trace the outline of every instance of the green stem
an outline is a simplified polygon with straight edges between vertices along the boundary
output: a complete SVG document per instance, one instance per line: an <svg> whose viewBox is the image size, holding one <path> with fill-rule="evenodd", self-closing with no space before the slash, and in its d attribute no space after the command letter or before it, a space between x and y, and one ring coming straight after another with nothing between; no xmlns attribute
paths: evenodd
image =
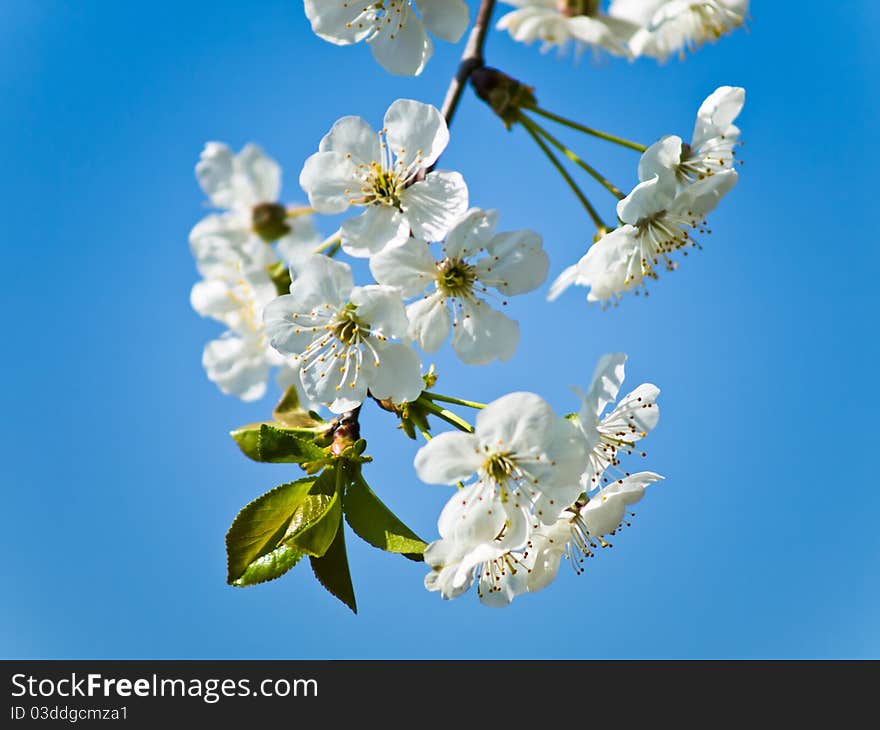
<svg viewBox="0 0 880 730"><path fill-rule="evenodd" d="M576 130L642 153L647 150L647 147L641 144L588 127L546 111L537 107L530 107L530 110L540 115Z"/></svg>
<svg viewBox="0 0 880 730"><path fill-rule="evenodd" d="M437 405L426 398L419 397L418 401L426 410L462 431L469 433L473 433L474 429L469 423L454 413Z"/></svg>
<svg viewBox="0 0 880 730"><path fill-rule="evenodd" d="M540 134L549 142L573 162L584 170L604 187L619 200L623 200L626 196L621 190L607 179L601 173L579 157L577 154L567 148L564 144L533 120L531 120L534 129Z"/></svg>
<svg viewBox="0 0 880 730"><path fill-rule="evenodd" d="M428 391L425 391L421 394L432 401L438 401L480 410L486 407L486 404L444 395Z"/></svg>
<svg viewBox="0 0 880 730"><path fill-rule="evenodd" d="M320 254L328 251L334 248L333 253L328 253L331 257L341 245L341 234L337 232L325 240L319 247L315 249L313 253Z"/></svg>
<svg viewBox="0 0 880 730"><path fill-rule="evenodd" d="M519 120L522 125L531 136L570 187L592 219L597 229L605 232L607 228L596 210L564 167L536 130L533 122L520 112Z"/></svg>

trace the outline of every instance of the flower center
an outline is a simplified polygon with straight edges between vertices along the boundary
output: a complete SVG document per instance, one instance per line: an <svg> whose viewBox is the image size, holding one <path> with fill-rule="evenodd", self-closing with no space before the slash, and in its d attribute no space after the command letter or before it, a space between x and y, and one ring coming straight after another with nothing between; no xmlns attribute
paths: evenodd
<svg viewBox="0 0 880 730"><path fill-rule="evenodd" d="M460 298L469 298L472 294L473 286L476 280L476 271L474 267L459 259L447 259L438 264L438 270L436 280L438 289L447 297Z"/></svg>
<svg viewBox="0 0 880 730"><path fill-rule="evenodd" d="M279 203L260 203L252 207L252 229L261 239L268 243L275 241L290 233L291 229L287 222L287 209Z"/></svg>
<svg viewBox="0 0 880 730"><path fill-rule="evenodd" d="M557 9L562 16L569 17L585 16L594 17L599 14L599 0L557 0Z"/></svg>
<svg viewBox="0 0 880 730"><path fill-rule="evenodd" d="M502 485L509 480L515 478L517 470L516 464L510 453L496 453L489 456L483 466L483 470L490 479L498 485Z"/></svg>
<svg viewBox="0 0 880 730"><path fill-rule="evenodd" d="M380 204L397 208L401 208L400 195L404 186L400 176L392 171L384 169L376 163L372 163L367 198L367 204Z"/></svg>
<svg viewBox="0 0 880 730"><path fill-rule="evenodd" d="M371 329L369 325L363 322L358 318L352 305L347 305L347 307L336 314L330 325L331 333L342 343L347 346L355 345L370 335Z"/></svg>

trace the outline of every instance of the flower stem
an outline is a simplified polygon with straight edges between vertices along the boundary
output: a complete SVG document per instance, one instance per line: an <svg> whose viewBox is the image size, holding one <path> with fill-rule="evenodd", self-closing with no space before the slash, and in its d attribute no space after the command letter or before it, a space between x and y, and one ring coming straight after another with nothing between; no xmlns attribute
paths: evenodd
<svg viewBox="0 0 880 730"><path fill-rule="evenodd" d="M286 218L295 218L303 215L307 215L314 214L315 210L308 206L300 206L302 207L290 208L286 209Z"/></svg>
<svg viewBox="0 0 880 730"><path fill-rule="evenodd" d="M431 413L462 431L469 433L473 433L474 429L468 422L452 412L437 405L426 398L420 397L418 400L419 404Z"/></svg>
<svg viewBox="0 0 880 730"><path fill-rule="evenodd" d="M520 112L519 120L522 125L535 141L575 194L593 221L598 230L605 231L607 228L594 207L558 159L544 141L531 120Z"/></svg>
<svg viewBox="0 0 880 730"><path fill-rule="evenodd" d="M341 234L337 232L326 239L319 247L314 250L315 254L327 253L327 255L332 257L338 250L341 245Z"/></svg>
<svg viewBox="0 0 880 730"><path fill-rule="evenodd" d="M536 107L530 107L531 111L570 128L639 152L645 152L647 147L641 144L585 126L552 113Z"/></svg>
<svg viewBox="0 0 880 730"><path fill-rule="evenodd" d="M535 130L540 134L549 142L573 162L584 170L604 187L619 200L625 199L625 194L598 171L582 159L575 153L569 149L555 137L533 120L530 120Z"/></svg>
<svg viewBox="0 0 880 730"><path fill-rule="evenodd" d="M486 407L486 404L444 395L428 391L425 391L421 394L426 398L432 401L436 401L448 403L476 409L482 409Z"/></svg>

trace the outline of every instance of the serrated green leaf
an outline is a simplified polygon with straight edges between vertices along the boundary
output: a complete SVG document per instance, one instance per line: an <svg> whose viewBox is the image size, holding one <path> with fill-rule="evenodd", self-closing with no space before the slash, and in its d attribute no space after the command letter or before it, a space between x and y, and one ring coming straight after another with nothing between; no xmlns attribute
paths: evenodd
<svg viewBox="0 0 880 730"><path fill-rule="evenodd" d="M327 453L311 441L288 431L265 423L260 426L258 445L258 460L263 462L276 463L298 463L319 461L327 457Z"/></svg>
<svg viewBox="0 0 880 730"><path fill-rule="evenodd" d="M292 428L318 428L323 422L321 418L316 418L314 412L306 411L300 403L297 389L295 385L291 385L286 390L273 411L273 416L279 423Z"/></svg>
<svg viewBox="0 0 880 730"><path fill-rule="evenodd" d="M315 482L306 498L300 504L293 515L283 540L287 544L310 556L319 557L325 554L333 541L341 524L342 514L341 495L336 483L337 469L326 469Z"/></svg>
<svg viewBox="0 0 880 730"><path fill-rule="evenodd" d="M282 544L275 549L251 562L242 575L231 584L241 587L259 584L279 578L293 567L304 556L302 552L288 545Z"/></svg>
<svg viewBox="0 0 880 730"><path fill-rule="evenodd" d="M263 425L273 425L266 422L259 422L245 425L230 432L231 437L235 440L242 452L252 460L259 461L259 451L260 429Z"/></svg>
<svg viewBox="0 0 880 730"><path fill-rule="evenodd" d="M349 486L343 501L346 520L356 534L370 544L382 550L401 554L415 561L421 561L426 544L395 515L378 497L370 488L362 476L358 476Z"/></svg>
<svg viewBox="0 0 880 730"><path fill-rule="evenodd" d="M244 507L235 518L226 536L228 571L227 582L233 583L244 575L255 561L277 549L286 534L293 515L296 510L308 496L316 480L310 477L281 485L261 496Z"/></svg>
<svg viewBox="0 0 880 730"><path fill-rule="evenodd" d="M349 607L357 615L356 601L352 584L345 545L344 532L340 525L333 542L322 558L310 557L311 566L316 577L326 589Z"/></svg>

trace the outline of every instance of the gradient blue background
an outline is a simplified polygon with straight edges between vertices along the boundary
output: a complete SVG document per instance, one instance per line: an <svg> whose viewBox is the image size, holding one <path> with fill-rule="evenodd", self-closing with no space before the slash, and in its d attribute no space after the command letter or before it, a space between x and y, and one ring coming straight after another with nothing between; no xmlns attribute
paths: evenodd
<svg viewBox="0 0 880 730"><path fill-rule="evenodd" d="M275 394L251 406L222 395L201 372L200 350L221 328L191 312L187 296L196 276L185 237L205 208L192 168L205 140L258 141L285 166L285 198L302 200L296 181L301 163L336 117L357 113L378 124L386 105L401 96L439 103L461 48L442 44L420 80L385 76L364 48L338 49L312 36L298 1L117 3L7 0L0 5L0 241L3 249L2 519L3 590L0 655L7 657L873 657L880 656L878 490L872 460L878 435L872 399L876 346L878 56L874 30L880 21L877 3L754 3L751 27L679 63L571 63L493 34L488 45L489 62L533 83L546 107L647 143L671 131L688 137L699 102L721 83L747 86L742 183L713 216L704 251L652 286L650 299L629 297L611 311L587 306L580 289L548 307L537 292L510 304L524 332L516 357L509 364L469 370L444 351L436 358L443 391L487 400L515 389L537 389L562 411L574 408L569 384L586 384L599 354L629 352L628 386L651 380L662 387L662 423L648 441L646 466L669 476L638 506L635 524L578 579L565 566L553 588L501 611L482 608L473 594L451 603L422 590L423 567L348 540L361 615L356 617L318 586L305 563L279 582L243 590L224 586L224 532L240 505L292 475L289 467L248 463L226 434L234 426L266 416ZM554 275L583 252L590 223L521 131L511 134L468 92L442 164L466 174L473 204L502 209L502 228L534 227L545 236ZM420 484L409 467L417 445L393 430L390 417L365 408L364 431L376 460L366 473L374 487L418 532L430 538L447 489ZM637 155L588 138L567 138L622 187L633 185ZM612 200L587 183L610 217Z"/></svg>

